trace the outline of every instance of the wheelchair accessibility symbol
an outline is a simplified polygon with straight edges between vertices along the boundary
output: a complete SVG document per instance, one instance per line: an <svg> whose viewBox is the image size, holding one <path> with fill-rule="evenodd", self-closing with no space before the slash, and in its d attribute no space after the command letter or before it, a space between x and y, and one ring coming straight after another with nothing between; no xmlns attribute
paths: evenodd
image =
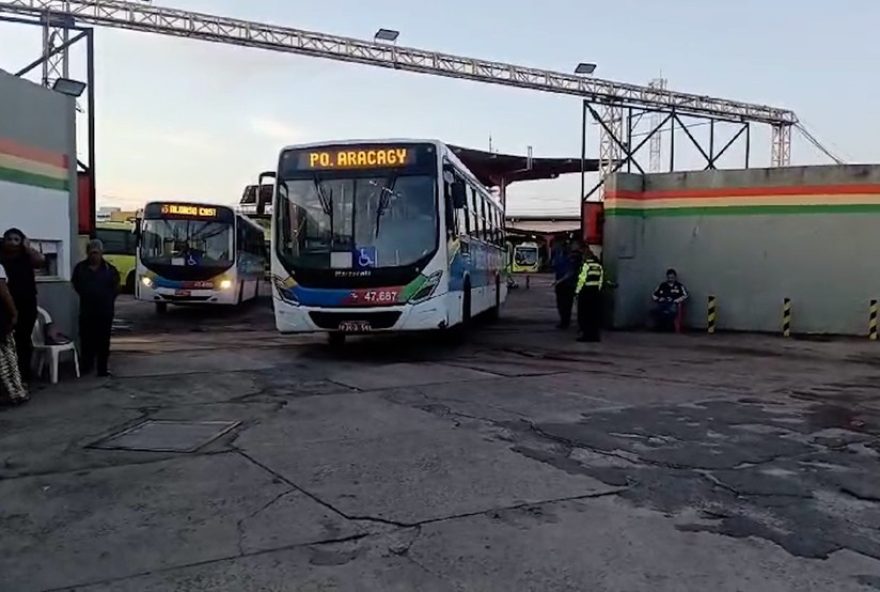
<svg viewBox="0 0 880 592"><path fill-rule="evenodd" d="M356 249L356 259L358 268L373 268L377 267L377 252L376 247L360 247Z"/></svg>

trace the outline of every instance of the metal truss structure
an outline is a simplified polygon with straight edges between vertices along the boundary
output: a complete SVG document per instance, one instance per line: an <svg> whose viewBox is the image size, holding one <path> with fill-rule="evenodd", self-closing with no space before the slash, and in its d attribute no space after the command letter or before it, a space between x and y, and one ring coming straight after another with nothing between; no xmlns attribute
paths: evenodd
<svg viewBox="0 0 880 592"><path fill-rule="evenodd" d="M660 159L663 134L668 134L669 172L677 170L676 162L676 136L682 133L705 161L705 170L716 170L720 158L726 155L735 144L742 144L744 149L744 167L749 169L751 153L751 122L700 115L683 115L672 109L604 108L601 114L588 99L583 100L582 137L582 162L586 157L586 131L588 113L600 127L600 179L591 190L586 190L583 166L581 176L581 192L586 202L604 187L604 180L610 175L622 170L631 172L635 169L642 174L649 172L660 172L661 164ZM774 151L778 151L779 159L774 159L774 166L785 166L781 157L790 158L791 127L786 125L778 140L774 127ZM719 146L716 130L720 126L732 128L733 132L727 141ZM709 141L701 141L691 130L697 126L709 126ZM650 144L650 163L646 170L638 155L646 144ZM636 133L637 123L648 118L649 128L646 133Z"/></svg>
<svg viewBox="0 0 880 592"><path fill-rule="evenodd" d="M694 114L787 127L798 123L797 117L792 111L764 105L656 88L466 57L377 42L301 30L293 28L118 0L0 0L0 12L28 15L65 15L79 23L127 29L286 52L388 68L588 98L597 103L657 109L674 109L680 114Z"/></svg>
<svg viewBox="0 0 880 592"><path fill-rule="evenodd" d="M67 72L67 32L83 24L131 30L290 53L313 57L551 93L579 96L583 99L582 162L586 151L586 116L588 111L601 126L600 157L602 179L626 166L629 171L634 166L644 172L637 158L638 150L650 140L652 171L657 168L661 157L659 133L669 123L670 151L670 171L675 167L674 143L677 123L707 160L707 168L715 168L718 159L744 132L746 137L746 167L748 163L750 125L754 123L772 126L772 166L788 166L791 158L791 128L800 124L794 111L764 105L670 90L663 84L639 85L430 51L377 41L338 36L263 23L120 0L0 0L0 18L27 17L44 25L44 66L43 83L47 85ZM712 129L708 151L695 139L683 122L683 118L698 118L710 123ZM717 153L714 144L715 122L726 122L741 126L739 132ZM648 114L652 130L634 146L633 124ZM585 200L603 185L601 180L595 190L581 193ZM594 106L600 107L604 113L599 114Z"/></svg>
<svg viewBox="0 0 880 592"><path fill-rule="evenodd" d="M662 168L662 139L659 134L655 134L649 141L649 172L659 172ZM663 78L656 78L649 83L649 87L664 90L667 86L667 80ZM662 116L659 112L651 113L650 120L650 124L651 128L659 127Z"/></svg>

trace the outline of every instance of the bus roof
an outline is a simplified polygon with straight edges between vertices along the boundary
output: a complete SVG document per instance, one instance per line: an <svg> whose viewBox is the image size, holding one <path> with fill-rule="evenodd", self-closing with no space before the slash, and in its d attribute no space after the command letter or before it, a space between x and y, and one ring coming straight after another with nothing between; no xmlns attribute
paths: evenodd
<svg viewBox="0 0 880 592"><path fill-rule="evenodd" d="M234 210L234 205L225 204L202 202L198 202L182 200L157 200L148 202L145 204L144 209L148 206L156 204L160 205L163 204L174 204L189 205L205 207L209 207L222 208L230 210Z"/></svg>
<svg viewBox="0 0 880 592"><path fill-rule="evenodd" d="M375 144L432 144L446 146L444 142L434 139L378 138L366 138L362 139L336 140L331 140L290 145L284 147L283 151L325 146L340 145Z"/></svg>
<svg viewBox="0 0 880 592"><path fill-rule="evenodd" d="M493 194L489 191L489 187L455 152L453 147L440 140L434 139L390 138L365 138L365 139L331 140L291 145L285 146L282 151L316 148L326 146L372 144L432 144L437 146L441 155L469 173L472 181L484 187L494 203L500 207L501 203L499 196Z"/></svg>

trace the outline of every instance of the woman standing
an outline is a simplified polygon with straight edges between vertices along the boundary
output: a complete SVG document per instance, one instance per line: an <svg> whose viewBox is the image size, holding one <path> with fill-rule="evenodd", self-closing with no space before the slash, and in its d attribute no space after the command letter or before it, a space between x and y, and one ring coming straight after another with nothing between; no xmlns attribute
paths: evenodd
<svg viewBox="0 0 880 592"><path fill-rule="evenodd" d="M37 317L37 290L34 270L45 264L43 255L31 248L26 237L22 231L16 228L11 228L4 233L2 248L0 252L0 263L4 266L8 280L8 287L18 313L18 320L14 328L14 338L21 378L26 382L31 379L32 343L32 333Z"/></svg>
<svg viewBox="0 0 880 592"><path fill-rule="evenodd" d="M13 335L14 327L17 321L17 313L12 296L8 287L5 269L0 264L0 404L20 404L28 400L27 392L22 382L21 378Z"/></svg>

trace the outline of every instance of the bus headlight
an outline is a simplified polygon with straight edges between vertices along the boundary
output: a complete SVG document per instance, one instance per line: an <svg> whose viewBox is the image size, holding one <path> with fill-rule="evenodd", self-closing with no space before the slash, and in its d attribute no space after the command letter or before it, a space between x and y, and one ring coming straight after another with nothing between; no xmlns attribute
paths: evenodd
<svg viewBox="0 0 880 592"><path fill-rule="evenodd" d="M152 288L153 284L153 282L151 278L146 276L141 277L141 282L145 287L150 288Z"/></svg>
<svg viewBox="0 0 880 592"><path fill-rule="evenodd" d="M425 282L410 299L409 302L415 304L426 300L430 298L439 284L443 274L443 271L438 271L428 276Z"/></svg>
<svg viewBox="0 0 880 592"><path fill-rule="evenodd" d="M232 288L232 281L228 279L225 279L220 282L219 286L221 290L228 290Z"/></svg>

